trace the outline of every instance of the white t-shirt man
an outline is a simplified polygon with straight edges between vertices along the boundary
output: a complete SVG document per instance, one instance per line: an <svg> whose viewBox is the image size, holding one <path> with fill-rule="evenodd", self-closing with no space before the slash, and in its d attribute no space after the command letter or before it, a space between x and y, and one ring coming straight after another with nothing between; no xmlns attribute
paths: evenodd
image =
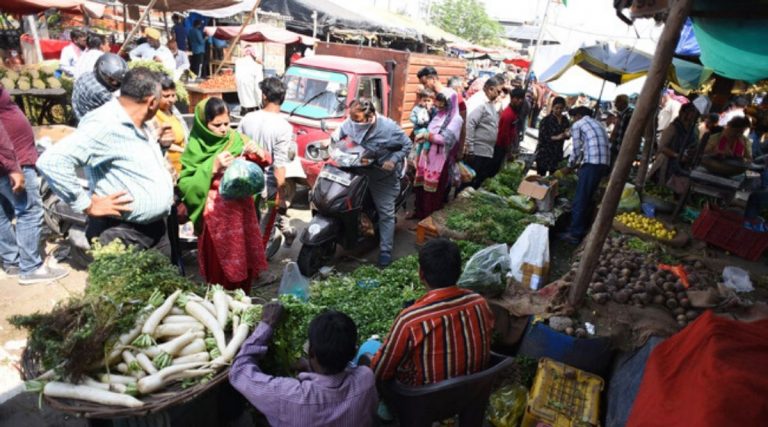
<svg viewBox="0 0 768 427"><path fill-rule="evenodd" d="M104 53L101 49L88 49L81 55L77 62L74 72L74 78L75 80L85 73L94 71L94 68L97 61Z"/></svg>
<svg viewBox="0 0 768 427"><path fill-rule="evenodd" d="M62 49L60 57L60 67L62 71L69 75L74 75L75 70L78 60L82 54L82 49L74 43L71 43Z"/></svg>
<svg viewBox="0 0 768 427"><path fill-rule="evenodd" d="M287 166L290 161L288 153L293 143L293 129L290 123L279 113L260 110L248 113L242 119L239 126L239 131L258 143L267 151L271 154L273 162L272 167L278 168Z"/></svg>
<svg viewBox="0 0 768 427"><path fill-rule="evenodd" d="M235 61L235 79L239 102L242 108L252 109L261 105L261 91L258 84L264 79L263 66L259 63L250 55L246 54Z"/></svg>

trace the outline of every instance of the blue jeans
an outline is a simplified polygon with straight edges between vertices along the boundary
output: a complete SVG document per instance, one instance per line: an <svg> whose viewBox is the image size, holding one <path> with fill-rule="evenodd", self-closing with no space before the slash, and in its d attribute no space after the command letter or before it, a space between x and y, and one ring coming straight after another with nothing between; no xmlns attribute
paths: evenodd
<svg viewBox="0 0 768 427"><path fill-rule="evenodd" d="M400 190L400 182L396 171L385 171L374 168L362 168L360 172L367 175L369 179L369 190L371 194L378 213L379 221L378 225L380 238L380 253L392 253L394 243L396 200ZM397 171L403 163L399 163L395 170Z"/></svg>
<svg viewBox="0 0 768 427"><path fill-rule="evenodd" d="M747 202L744 214L745 218L751 220L756 219L759 215L762 209L768 206L768 190L762 190L751 193Z"/></svg>
<svg viewBox="0 0 768 427"><path fill-rule="evenodd" d="M587 235L588 223L593 203L593 198L601 180L609 171L609 166L600 164L583 164L578 171L578 179L576 192L572 207L572 219L569 233L573 236L580 239Z"/></svg>
<svg viewBox="0 0 768 427"><path fill-rule="evenodd" d="M18 266L22 274L30 273L42 266L43 262L40 252L40 238L43 219L43 212L41 199L38 186L38 177L34 167L30 166L24 166L25 190L17 194L13 193L9 176L0 177L0 197L2 197L4 206L12 207L12 209L0 209L0 255L4 267ZM14 216L16 220L15 230L12 222Z"/></svg>

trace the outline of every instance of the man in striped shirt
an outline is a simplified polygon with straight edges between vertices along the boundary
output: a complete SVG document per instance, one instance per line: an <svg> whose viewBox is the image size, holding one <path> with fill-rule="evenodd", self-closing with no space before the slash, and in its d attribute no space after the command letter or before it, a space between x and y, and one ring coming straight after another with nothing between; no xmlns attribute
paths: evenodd
<svg viewBox="0 0 768 427"><path fill-rule="evenodd" d="M461 274L461 258L458 246L450 240L440 238L427 242L419 252L420 277L428 289L428 293L399 314L386 340L371 362L378 381L395 379L406 385L425 385L481 371L487 366L490 358L490 348L493 329L493 316L483 296L455 286Z"/></svg>

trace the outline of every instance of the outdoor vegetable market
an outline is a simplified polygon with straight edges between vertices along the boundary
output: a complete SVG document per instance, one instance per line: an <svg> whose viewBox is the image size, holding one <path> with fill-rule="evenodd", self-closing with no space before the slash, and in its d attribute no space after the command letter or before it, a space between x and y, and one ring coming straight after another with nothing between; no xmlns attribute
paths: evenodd
<svg viewBox="0 0 768 427"><path fill-rule="evenodd" d="M452 0L345 3L338 0L5 0L0 11L0 287L0 424L54 426L491 426L498 427L763 425L768 417L768 374L760 367L768 352L768 49L762 40L768 8L764 1Z"/></svg>

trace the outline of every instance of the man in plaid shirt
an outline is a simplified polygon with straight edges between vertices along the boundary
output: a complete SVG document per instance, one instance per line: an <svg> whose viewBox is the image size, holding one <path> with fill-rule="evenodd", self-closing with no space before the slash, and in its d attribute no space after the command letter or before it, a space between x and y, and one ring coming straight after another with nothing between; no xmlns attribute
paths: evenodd
<svg viewBox="0 0 768 427"><path fill-rule="evenodd" d="M571 170L579 164L577 189L572 205L572 220L568 231L559 237L573 244L578 244L587 233L589 216L591 212L592 200L601 180L609 171L611 158L609 138L603 125L591 117L591 109L582 106L573 109L568 113L574 121L570 131L573 142L573 149L569 162L568 169Z"/></svg>

